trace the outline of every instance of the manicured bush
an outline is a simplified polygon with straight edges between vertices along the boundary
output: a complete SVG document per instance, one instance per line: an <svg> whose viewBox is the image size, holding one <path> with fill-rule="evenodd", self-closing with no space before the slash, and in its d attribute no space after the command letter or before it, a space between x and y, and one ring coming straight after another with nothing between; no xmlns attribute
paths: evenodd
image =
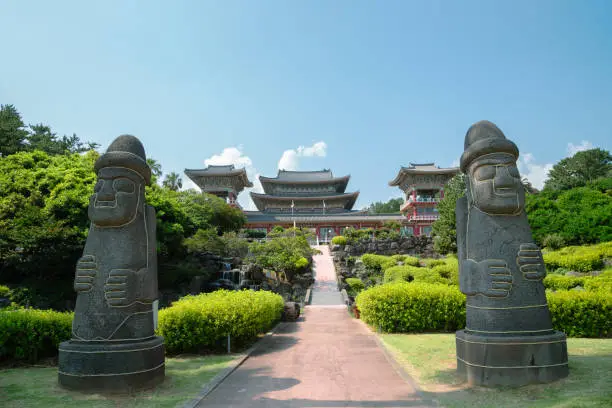
<svg viewBox="0 0 612 408"><path fill-rule="evenodd" d="M551 289L556 291L561 290L569 290L578 286L584 287L586 281L591 279L591 276L583 277L579 277L567 276L555 274L548 274L543 281L544 284L547 289Z"/></svg>
<svg viewBox="0 0 612 408"><path fill-rule="evenodd" d="M543 246L549 249L553 250L557 250L565 246L565 241L563 237L559 234L554 233L548 235L544 238L542 242Z"/></svg>
<svg viewBox="0 0 612 408"><path fill-rule="evenodd" d="M608 296L612 296L612 269L604 272L600 275L593 278L585 282L584 288L589 291L593 291L602 292Z"/></svg>
<svg viewBox="0 0 612 408"><path fill-rule="evenodd" d="M572 246L563 248L557 251L544 252L543 254L545 265L548 270L555 270L559 268L565 268L571 270L583 272L588 272L602 268L604 264L604 259L612 257L612 242L588 246Z"/></svg>
<svg viewBox="0 0 612 408"><path fill-rule="evenodd" d="M210 293L183 297L170 307L159 311L159 325L158 334L164 337L167 352L172 354L186 352L194 352L200 350L213 350L224 345L224 341L230 334L232 344L243 344L256 338L258 334L266 332L280 319L284 306L284 302L281 296L267 291L252 291L248 290L237 292L221 290Z"/></svg>
<svg viewBox="0 0 612 408"><path fill-rule="evenodd" d="M451 284L450 276L445 277L441 276L437 270L425 268L421 268L408 265L403 265L399 266L396 266L386 269L384 275L384 283L399 281L412 282L412 281L419 282L428 283Z"/></svg>
<svg viewBox="0 0 612 408"><path fill-rule="evenodd" d="M21 309L9 311L0 311L0 359L7 359L26 360L32 363L43 357L56 355L59 343L70 339L73 314L66 312L59 312L48 310Z"/></svg>
<svg viewBox="0 0 612 408"><path fill-rule="evenodd" d="M362 291L356 298L356 303L361 315L360 318L370 325L385 332L394 332L453 331L465 327L465 297L456 287L422 283L409 283L401 282L387 284Z"/></svg>
<svg viewBox="0 0 612 408"><path fill-rule="evenodd" d="M348 278L347 277L346 282L349 286L349 294L353 296L355 296L362 291L365 287L364 283L358 278Z"/></svg>
<svg viewBox="0 0 612 408"><path fill-rule="evenodd" d="M347 241L346 237L339 235L341 236L336 236L332 238L332 244L336 245L340 245L342 246L347 245Z"/></svg>
<svg viewBox="0 0 612 408"><path fill-rule="evenodd" d="M415 257L407 256L406 255L402 261L404 265L417 266L419 266L419 259Z"/></svg>
<svg viewBox="0 0 612 408"><path fill-rule="evenodd" d="M568 337L608 337L612 332L612 297L609 292L573 291L559 291L547 293L547 299L552 319L553 327L557 330L565 332Z"/></svg>
<svg viewBox="0 0 612 408"><path fill-rule="evenodd" d="M0 297L3 297L10 298L11 292L10 288L6 286L2 285L0 285Z"/></svg>
<svg viewBox="0 0 612 408"><path fill-rule="evenodd" d="M432 259L428 258L422 260L423 263L426 267L431 268L436 267L434 266L444 265L446 264L445 260L441 259Z"/></svg>
<svg viewBox="0 0 612 408"><path fill-rule="evenodd" d="M380 255L372 254L365 254L360 258L367 269L375 272L379 272L396 265L397 263L392 257Z"/></svg>

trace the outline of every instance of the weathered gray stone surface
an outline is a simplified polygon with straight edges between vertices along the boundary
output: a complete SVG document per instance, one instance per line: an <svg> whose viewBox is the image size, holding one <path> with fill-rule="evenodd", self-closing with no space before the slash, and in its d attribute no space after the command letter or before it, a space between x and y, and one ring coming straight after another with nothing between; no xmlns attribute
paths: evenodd
<svg viewBox="0 0 612 408"><path fill-rule="evenodd" d="M458 200L456 210L457 241L460 264L460 290L467 295L466 328L456 335L458 367L459 373L465 375L471 384L490 386L510 385L517 386L533 383L553 381L568 375L566 339L564 334L553 330L542 279L546 276L541 252L534 242L524 209L525 193L516 164L518 149L494 124L484 121L475 124L468 130L465 140L465 150L461 158L461 169L467 176L466 196Z"/></svg>
<svg viewBox="0 0 612 408"><path fill-rule="evenodd" d="M117 138L95 164L98 180L91 198L88 212L91 224L83 255L77 263L74 287L77 295L71 340L60 344L59 350L59 381L62 386L74 389L108 392L124 392L155 385L164 379L164 352L163 339L154 334L158 298L155 209L145 203L144 186L150 184L151 172L147 164L144 148L138 139L128 134Z"/></svg>

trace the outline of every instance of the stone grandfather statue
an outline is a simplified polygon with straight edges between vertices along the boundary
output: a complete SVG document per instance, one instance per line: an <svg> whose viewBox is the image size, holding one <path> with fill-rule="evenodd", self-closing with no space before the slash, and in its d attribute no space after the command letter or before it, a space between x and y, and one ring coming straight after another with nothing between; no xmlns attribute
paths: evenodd
<svg viewBox="0 0 612 408"><path fill-rule="evenodd" d="M123 135L113 141L106 152L94 163L98 179L87 211L91 224L83 255L77 263L74 287L77 295L71 340L59 346L59 383L67 388L113 392L128 391L157 384L164 379L164 352L163 339L154 334L157 315L157 293L156 218L154 209L145 202L145 186L150 184L151 174L141 142L135 136Z"/></svg>
<svg viewBox="0 0 612 408"><path fill-rule="evenodd" d="M493 386L506 385L514 386L553 381L568 375L566 335L553 329L542 280L545 276L544 262L540 250L533 240L524 207L525 193L516 163L520 152L515 144L506 138L500 129L491 122L482 121L473 125L467 132L460 167L466 175L466 196L459 199L456 206L456 223L458 254L460 265L460 289L466 296L466 329L456 332L456 341L458 372L467 377L468 382L475 385Z"/></svg>

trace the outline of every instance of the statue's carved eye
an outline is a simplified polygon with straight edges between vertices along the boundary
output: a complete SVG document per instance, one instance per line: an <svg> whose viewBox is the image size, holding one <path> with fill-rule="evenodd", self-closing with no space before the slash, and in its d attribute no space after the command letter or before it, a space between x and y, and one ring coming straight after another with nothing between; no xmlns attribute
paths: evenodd
<svg viewBox="0 0 612 408"><path fill-rule="evenodd" d="M496 169L494 166L490 165L484 165L479 167L474 171L474 175L475 179L480 181L485 180L489 180L494 178L496 173Z"/></svg>
<svg viewBox="0 0 612 408"><path fill-rule="evenodd" d="M126 178L116 178L113 183L113 187L116 192L133 193L135 189L135 187L134 182Z"/></svg>
<svg viewBox="0 0 612 408"><path fill-rule="evenodd" d="M515 166L508 166L507 168L508 172L512 177L516 178L520 178L520 174L517 167Z"/></svg>
<svg viewBox="0 0 612 408"><path fill-rule="evenodd" d="M104 183L104 181L100 179L99 179L95 185L94 188L94 192L97 193L101 190Z"/></svg>

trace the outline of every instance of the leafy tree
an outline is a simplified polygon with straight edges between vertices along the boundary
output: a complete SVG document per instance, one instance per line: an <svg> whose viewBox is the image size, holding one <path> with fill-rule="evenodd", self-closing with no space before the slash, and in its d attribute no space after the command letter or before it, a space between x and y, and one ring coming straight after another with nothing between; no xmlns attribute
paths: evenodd
<svg viewBox="0 0 612 408"><path fill-rule="evenodd" d="M163 182L163 186L170 189L171 190L176 191L180 190L181 187L182 189L182 180L179 174L175 172L172 172L167 175L166 176L164 181Z"/></svg>
<svg viewBox="0 0 612 408"><path fill-rule="evenodd" d="M8 283L19 283L31 288L32 296L48 300L40 306L49 307L53 304L62 307L64 300L72 298L72 282L76 261L80 257L88 229L87 205L95 182L93 164L99 155L94 150L82 156L78 154L50 156L40 151L30 152L21 152L0 158L0 281Z"/></svg>
<svg viewBox="0 0 612 408"><path fill-rule="evenodd" d="M152 183L156 183L158 178L159 179L162 175L162 167L160 163L156 160L152 158L147 158L146 161L150 168L151 168L152 176Z"/></svg>
<svg viewBox="0 0 612 408"><path fill-rule="evenodd" d="M63 308L67 299L75 299L72 287L75 265L82 252L89 226L87 210L96 179L94 164L99 155L94 150L85 154L51 155L38 150L31 152L20 152L0 158L0 282L18 284L29 288L39 306ZM163 273L171 277L180 271L183 263L188 263L184 240L200 230L213 229L217 235L221 232L238 230L244 225L245 217L240 211L231 207L220 198L194 192L179 192L153 185L146 189L147 202L157 210L157 234L160 278ZM197 270L200 265L188 265L193 270ZM167 279L171 283L177 280Z"/></svg>
<svg viewBox="0 0 612 408"><path fill-rule="evenodd" d="M566 245L576 245L603 242L612 240L612 177L589 182L584 186L562 191L545 189L539 194L526 196L526 210L534 238L537 243L542 244L547 237L554 235L561 238Z"/></svg>
<svg viewBox="0 0 612 408"><path fill-rule="evenodd" d="M313 251L310 246L304 234L300 235L296 232L296 236L279 236L268 241L264 242L252 242L249 247L258 264L265 268L271 269L277 272L283 272L289 281L292 281L295 274L307 268L313 255Z"/></svg>
<svg viewBox="0 0 612 408"><path fill-rule="evenodd" d="M370 214L396 213L400 213L400 208L404 201L402 198L393 198L386 202L375 202L370 205L367 209Z"/></svg>
<svg viewBox="0 0 612 408"><path fill-rule="evenodd" d="M585 186L587 183L603 177L612 177L612 155L608 151L598 148L578 152L573 156L562 160L551 169L548 175L549 177L545 184L545 189L558 190L566 190L577 187Z"/></svg>
<svg viewBox="0 0 612 408"><path fill-rule="evenodd" d="M26 140L28 136L28 133L20 114L13 105L0 105L0 156L6 156L26 149Z"/></svg>
<svg viewBox="0 0 612 408"><path fill-rule="evenodd" d="M30 131L27 139L28 145L28 150L41 150L52 155L72 153L79 153L92 150L99 146L97 143L88 142L82 143L75 133L71 137L65 136L59 137L51 131L50 127L42 124L38 124L36 125L30 125Z"/></svg>
<svg viewBox="0 0 612 408"><path fill-rule="evenodd" d="M439 202L437 206L439 217L432 225L434 238L434 249L439 253L444 254L457 251L456 240L456 222L455 209L457 200L461 197L465 195L466 185L466 178L463 173L459 173L448 181L444 188L444 198Z"/></svg>

